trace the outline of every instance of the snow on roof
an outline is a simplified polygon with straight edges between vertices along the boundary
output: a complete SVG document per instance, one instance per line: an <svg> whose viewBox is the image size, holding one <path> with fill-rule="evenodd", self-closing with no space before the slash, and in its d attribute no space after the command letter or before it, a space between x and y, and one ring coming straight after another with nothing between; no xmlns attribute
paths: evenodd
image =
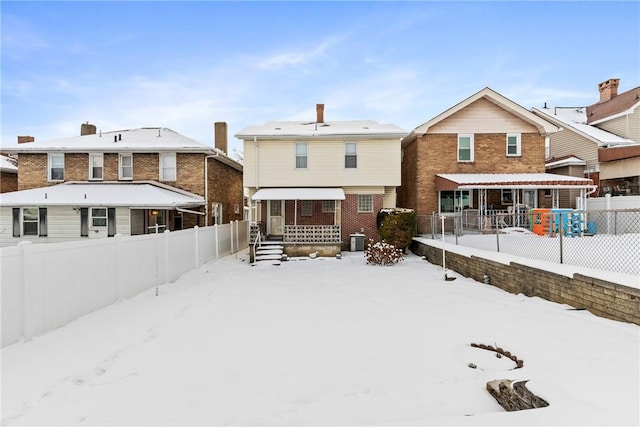
<svg viewBox="0 0 640 427"><path fill-rule="evenodd" d="M336 121L320 123L313 122L293 121L269 121L262 125L253 125L245 128L235 135L236 138L243 139L247 139L255 137L269 137L273 138L288 137L327 137L350 136L384 137L389 138L401 138L407 135L407 132L395 125L391 124L380 124L374 121L361 120L363 121Z"/></svg>
<svg viewBox="0 0 640 427"><path fill-rule="evenodd" d="M213 147L203 144L167 128L143 128L104 132L88 135L69 137L44 141L37 141L1 147L3 151L12 152L24 152L61 151L73 152L77 150L84 151L116 152L129 151L139 152L144 151L175 151L186 152L213 153L217 151Z"/></svg>
<svg viewBox="0 0 640 427"><path fill-rule="evenodd" d="M257 191L252 198L252 200L344 200L345 196L344 191L340 188L264 188Z"/></svg>
<svg viewBox="0 0 640 427"><path fill-rule="evenodd" d="M623 138L594 126L587 123L586 107L553 107L549 108L533 108L533 112L541 113L545 117L551 118L560 123L562 127L584 135L595 142L600 146L633 144L635 142L629 139Z"/></svg>
<svg viewBox="0 0 640 427"><path fill-rule="evenodd" d="M436 177L455 183L460 188L487 188L491 187L498 188L556 188L565 186L578 187L592 187L593 183L592 179L546 173L521 173L507 174L489 173L487 174L437 174Z"/></svg>
<svg viewBox="0 0 640 427"><path fill-rule="evenodd" d="M556 159L550 159L545 165L546 168L555 168L567 166L586 166L586 161L575 156L567 156L567 157Z"/></svg>
<svg viewBox="0 0 640 427"><path fill-rule="evenodd" d="M18 168L14 160L9 158L10 157L0 155L0 171L5 172L13 173L17 173L18 172Z"/></svg>
<svg viewBox="0 0 640 427"><path fill-rule="evenodd" d="M206 201L201 196L160 184L149 182L125 183L79 183L70 182L51 186L0 194L0 206L124 206L136 208L170 208L190 206L192 207L204 205Z"/></svg>

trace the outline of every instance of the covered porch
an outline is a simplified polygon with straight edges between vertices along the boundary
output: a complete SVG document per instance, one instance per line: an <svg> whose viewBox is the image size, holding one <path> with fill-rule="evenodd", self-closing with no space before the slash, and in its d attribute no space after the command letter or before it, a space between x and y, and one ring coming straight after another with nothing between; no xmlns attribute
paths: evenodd
<svg viewBox="0 0 640 427"><path fill-rule="evenodd" d="M323 250L322 245L330 247L330 252L338 251L342 242L341 233L341 202L346 198L342 188L264 188L256 191L252 197L251 216L254 237L259 230L261 238L282 241L285 251L289 255L298 248L304 248L305 252L314 248Z"/></svg>
<svg viewBox="0 0 640 427"><path fill-rule="evenodd" d="M461 216L468 227L482 230L497 227L529 227L531 210L539 208L559 209L560 190L568 189L579 190L578 210L586 206L586 198L595 191L596 187L591 179L544 173L535 173L531 174L436 174L436 189L438 193L438 212L445 216Z"/></svg>

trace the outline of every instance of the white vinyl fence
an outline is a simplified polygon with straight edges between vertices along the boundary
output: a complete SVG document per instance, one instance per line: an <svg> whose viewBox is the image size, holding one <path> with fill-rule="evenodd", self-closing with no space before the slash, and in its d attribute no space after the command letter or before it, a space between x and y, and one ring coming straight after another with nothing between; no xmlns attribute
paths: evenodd
<svg viewBox="0 0 640 427"><path fill-rule="evenodd" d="M586 211L601 210L609 210L632 209L636 209L640 208L640 196L613 196L607 195L603 197L586 198Z"/></svg>
<svg viewBox="0 0 640 427"><path fill-rule="evenodd" d="M173 282L184 273L197 268L210 261L235 253L248 247L248 223L236 221L228 224L138 236L116 236L112 238L56 243L33 244L29 242L23 242L16 246L0 248L2 347L62 326L79 317L156 286Z"/></svg>

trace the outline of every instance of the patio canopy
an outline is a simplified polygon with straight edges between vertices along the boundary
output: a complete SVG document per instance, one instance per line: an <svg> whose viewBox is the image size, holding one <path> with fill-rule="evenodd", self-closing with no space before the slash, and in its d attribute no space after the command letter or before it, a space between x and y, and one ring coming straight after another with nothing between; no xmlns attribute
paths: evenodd
<svg viewBox="0 0 640 427"><path fill-rule="evenodd" d="M525 173L503 174L440 174L436 175L436 191L446 191L472 189L500 189L504 188L521 189L542 189L546 188L555 189L591 189L595 187L592 179L545 173Z"/></svg>
<svg viewBox="0 0 640 427"><path fill-rule="evenodd" d="M264 188L259 190L253 195L252 200L345 200L345 195L342 188Z"/></svg>

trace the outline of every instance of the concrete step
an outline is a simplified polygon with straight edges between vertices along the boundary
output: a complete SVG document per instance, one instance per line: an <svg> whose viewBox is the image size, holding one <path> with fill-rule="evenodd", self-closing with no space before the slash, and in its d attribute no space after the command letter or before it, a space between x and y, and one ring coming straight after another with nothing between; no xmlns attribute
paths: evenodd
<svg viewBox="0 0 640 427"><path fill-rule="evenodd" d="M283 250L281 249L272 249L270 248L266 249L258 248L256 251L256 255L260 255L277 254L281 255L283 254Z"/></svg>
<svg viewBox="0 0 640 427"><path fill-rule="evenodd" d="M255 259L256 261L271 260L281 260L282 256L282 254L268 254L264 255L256 255Z"/></svg>

